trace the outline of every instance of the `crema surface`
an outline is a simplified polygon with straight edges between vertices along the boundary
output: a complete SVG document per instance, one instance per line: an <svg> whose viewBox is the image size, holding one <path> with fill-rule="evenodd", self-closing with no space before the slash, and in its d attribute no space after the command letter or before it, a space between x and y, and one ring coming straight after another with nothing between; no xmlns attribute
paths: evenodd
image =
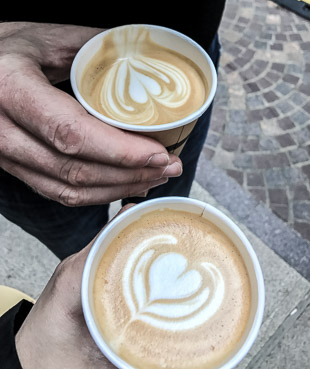
<svg viewBox="0 0 310 369"><path fill-rule="evenodd" d="M133 367L141 369L156 368L212 368L226 358L240 340L248 321L251 303L250 282L244 262L233 244L220 229L200 216L180 211L163 210L151 212L126 228L109 246L103 256L97 271L94 286L94 303L97 321L103 336L112 349Z"/></svg>
<svg viewBox="0 0 310 369"><path fill-rule="evenodd" d="M129 27L110 32L104 39L101 48L88 64L83 74L80 86L80 91L85 100L97 111L110 118L120 122L139 125L155 125L173 122L183 118L191 114L201 107L207 99L208 93L207 81L199 68L188 58L151 40L149 30L144 27Z"/></svg>

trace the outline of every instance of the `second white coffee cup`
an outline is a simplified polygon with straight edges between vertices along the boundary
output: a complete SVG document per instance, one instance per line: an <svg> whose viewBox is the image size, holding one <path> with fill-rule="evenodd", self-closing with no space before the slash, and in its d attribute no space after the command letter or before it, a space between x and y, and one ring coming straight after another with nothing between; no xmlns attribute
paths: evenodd
<svg viewBox="0 0 310 369"><path fill-rule="evenodd" d="M94 340L101 351L118 369L135 369L127 363L115 353L101 335L94 310L93 295L93 288L95 276L99 263L107 247L118 234L130 224L149 212L166 209L176 210L180 210L200 215L221 229L232 241L237 248L244 261L250 279L251 289L251 306L250 315L246 329L238 344L231 353L229 357L217 368L226 369L233 369L244 358L252 346L258 334L262 322L265 298L264 281L259 261L252 246L244 234L236 224L223 213L214 207L198 200L180 197L166 197L144 202L129 209L118 216L100 233L93 246L88 256L85 266L82 281L82 303L85 319L90 332Z"/></svg>

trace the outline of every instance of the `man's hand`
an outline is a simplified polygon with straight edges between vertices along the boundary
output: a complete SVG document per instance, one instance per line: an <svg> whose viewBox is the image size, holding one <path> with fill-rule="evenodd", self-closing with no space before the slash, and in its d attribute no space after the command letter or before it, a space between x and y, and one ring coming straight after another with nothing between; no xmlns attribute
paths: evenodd
<svg viewBox="0 0 310 369"><path fill-rule="evenodd" d="M92 245L93 241L80 252L67 258L59 264L49 282L27 317L16 336L16 348L23 369L53 369L57 368L76 369L101 369L114 367L101 353L90 335L84 319L81 303L81 283L83 270L86 259ZM124 211L134 204L129 204L122 208L120 213Z"/></svg>
<svg viewBox="0 0 310 369"><path fill-rule="evenodd" d="M79 206L105 203L143 193L154 187L166 182L168 178L181 175L182 167L180 159L173 155L169 155L162 145L151 139L117 129L106 124L89 115L74 98L53 86L55 83L68 79L71 63L77 51L87 40L102 30L85 27L34 23L17 23L0 23L0 166L6 171L22 180L42 195L68 206Z"/></svg>

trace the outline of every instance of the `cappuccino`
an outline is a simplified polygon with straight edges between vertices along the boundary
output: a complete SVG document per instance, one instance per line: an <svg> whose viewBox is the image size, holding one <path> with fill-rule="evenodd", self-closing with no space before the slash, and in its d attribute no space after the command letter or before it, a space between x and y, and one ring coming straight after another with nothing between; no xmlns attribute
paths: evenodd
<svg viewBox="0 0 310 369"><path fill-rule="evenodd" d="M105 341L116 354L131 366L138 369L161 368L195 369L202 368L213 368L226 360L240 340L248 324L251 307L251 287L247 269L238 250L230 239L215 225L201 216L184 211L166 209L149 212L123 229L105 249L94 278L93 293L94 310L97 324Z"/></svg>
<svg viewBox="0 0 310 369"><path fill-rule="evenodd" d="M119 122L136 125L159 125L177 121L190 115L201 108L208 96L208 83L200 68L189 58L152 40L149 28L142 26L124 27L108 33L102 42L101 48L87 64L82 76L80 86L80 93L87 103L95 110L103 115Z"/></svg>

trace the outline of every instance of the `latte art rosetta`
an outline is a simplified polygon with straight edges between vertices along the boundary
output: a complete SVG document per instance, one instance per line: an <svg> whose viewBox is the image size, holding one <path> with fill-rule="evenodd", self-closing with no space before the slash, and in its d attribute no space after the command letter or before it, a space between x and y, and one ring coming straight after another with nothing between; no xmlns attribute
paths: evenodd
<svg viewBox="0 0 310 369"><path fill-rule="evenodd" d="M160 244L177 244L177 239L170 235L159 235L146 240L139 245L129 259L126 265L123 276L123 288L126 300L132 314L131 321L139 319L157 328L175 331L194 328L204 323L217 312L223 300L225 289L223 278L219 270L212 263L201 262L199 269L191 268L186 258L182 254L174 252L165 252L156 256L156 250Z"/></svg>
<svg viewBox="0 0 310 369"><path fill-rule="evenodd" d="M124 29L118 32L110 32L103 41L102 47L90 62L84 72L80 88L82 94L86 101L96 110L108 117L120 122L138 125L149 125L169 123L186 117L201 107L207 98L207 82L201 70L190 60L184 56L153 41L148 30L144 27L138 28L133 27Z"/></svg>

